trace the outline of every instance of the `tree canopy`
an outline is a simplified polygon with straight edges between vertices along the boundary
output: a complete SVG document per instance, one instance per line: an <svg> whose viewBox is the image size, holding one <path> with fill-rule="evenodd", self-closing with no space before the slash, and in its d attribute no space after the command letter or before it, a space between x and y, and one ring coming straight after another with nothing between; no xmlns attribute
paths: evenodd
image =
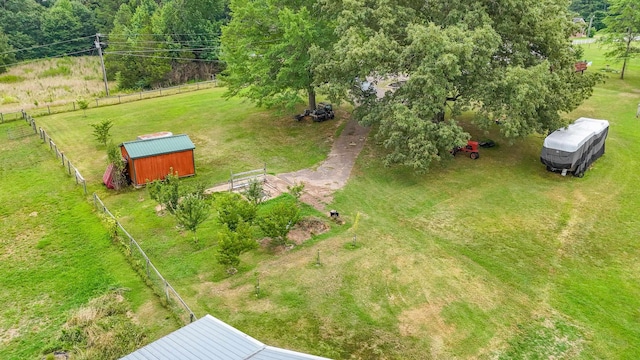
<svg viewBox="0 0 640 360"><path fill-rule="evenodd" d="M340 36L327 57L315 51L313 57L318 81L328 81L327 89L333 100L346 99L361 104L354 113L363 124L378 125L377 137L389 151L385 159L386 164L402 164L420 171L427 170L431 162L449 154L452 147L465 144L469 136L456 120L464 112L473 110L475 123L483 127L491 126L499 120L501 133L511 138L523 137L534 132L543 133L554 130L565 124L560 113L572 111L591 94L593 86L600 77L596 74L574 72L576 53L568 39L574 28L569 18L566 5L553 0L493 1L484 0L466 1L437 0L428 2L394 1L378 2L323 0L324 9L331 9L337 20L336 32ZM399 76L406 79L404 85L380 99L361 89L362 78L375 82Z"/></svg>
<svg viewBox="0 0 640 360"><path fill-rule="evenodd" d="M165 1L160 4L152 0L138 0L135 5L122 4L115 16L113 28L108 37L106 56L106 64L108 76L116 79L120 88L149 88L168 83L180 83L188 80L209 78L214 71L211 64L217 64L218 44L221 24L225 21L226 13L223 0L173 0Z"/></svg>
<svg viewBox="0 0 640 360"><path fill-rule="evenodd" d="M609 46L609 50L605 55L609 58L623 61L622 69L620 73L620 78L623 79L628 62L631 58L637 57L640 53L640 47L635 40L640 36L640 0L612 0L607 17L603 20L607 26L606 33L602 40Z"/></svg>
<svg viewBox="0 0 640 360"><path fill-rule="evenodd" d="M332 23L316 1L230 0L231 21L223 28L221 40L222 52L221 57L227 67L224 73L230 96L241 95L253 100L259 105L284 105L290 107L302 101L299 94L303 92L307 94L310 109L315 107L316 84L314 70L311 61L310 49L315 48L320 52L328 50L335 39Z"/></svg>

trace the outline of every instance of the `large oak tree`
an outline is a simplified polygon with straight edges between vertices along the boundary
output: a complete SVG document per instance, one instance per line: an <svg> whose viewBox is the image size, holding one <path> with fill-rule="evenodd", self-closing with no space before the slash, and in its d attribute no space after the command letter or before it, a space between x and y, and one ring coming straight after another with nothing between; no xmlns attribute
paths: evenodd
<svg viewBox="0 0 640 360"><path fill-rule="evenodd" d="M499 122L503 134L511 138L552 131L567 123L560 115L574 109L591 94L599 75L575 73L576 52L568 39L574 29L567 12L568 3L554 0L435 0L426 2L409 0L322 0L325 9L330 9L338 20L336 32L339 36L330 57L314 57L315 71L329 83L328 87L334 99L347 98L360 105L355 114L363 124L378 125L377 135L389 152L385 159L386 164L396 163L412 167L418 171L426 171L431 162L439 159L455 146L464 144L469 136L456 120L463 111L474 111L474 121L485 128ZM361 89L362 79L384 79L399 75L407 79L404 85L380 99Z"/></svg>
<svg viewBox="0 0 640 360"><path fill-rule="evenodd" d="M310 48L328 49L334 41L333 27L325 12L315 0L289 0L285 1L269 0L230 0L231 20L223 29L221 38L222 46L221 58L226 62L225 80L231 96L241 95L253 100L259 105L271 106L276 105L284 105L290 107L301 101L300 93L306 93L310 109L314 109L317 88L314 70L311 61Z"/></svg>

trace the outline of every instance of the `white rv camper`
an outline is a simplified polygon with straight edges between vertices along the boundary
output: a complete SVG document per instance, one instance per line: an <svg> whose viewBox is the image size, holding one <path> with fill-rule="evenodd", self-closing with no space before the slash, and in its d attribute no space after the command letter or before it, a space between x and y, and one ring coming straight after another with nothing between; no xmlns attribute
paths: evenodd
<svg viewBox="0 0 640 360"><path fill-rule="evenodd" d="M586 118L578 118L573 124L555 131L548 136L544 141L540 159L549 171L560 171L564 175L569 172L578 177L582 177L584 173L592 163L605 153L605 141L608 134L609 122L605 120L601 120Z"/></svg>

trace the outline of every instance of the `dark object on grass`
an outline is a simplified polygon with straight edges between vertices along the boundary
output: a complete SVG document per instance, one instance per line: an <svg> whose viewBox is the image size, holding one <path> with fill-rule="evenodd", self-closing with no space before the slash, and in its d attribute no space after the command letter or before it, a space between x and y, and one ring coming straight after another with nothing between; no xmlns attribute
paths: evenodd
<svg viewBox="0 0 640 360"><path fill-rule="evenodd" d="M294 118L296 121L300 121L307 116L311 116L314 122L321 122L330 119L334 119L335 115L331 104L319 103L315 110L306 109L303 113L295 115Z"/></svg>
<svg viewBox="0 0 640 360"><path fill-rule="evenodd" d="M486 148L490 148L496 146L495 142L493 140L488 139L481 141L479 144L480 147Z"/></svg>
<svg viewBox="0 0 640 360"><path fill-rule="evenodd" d="M330 213L330 217L333 218L338 218L339 216L339 212L336 210L331 210Z"/></svg>

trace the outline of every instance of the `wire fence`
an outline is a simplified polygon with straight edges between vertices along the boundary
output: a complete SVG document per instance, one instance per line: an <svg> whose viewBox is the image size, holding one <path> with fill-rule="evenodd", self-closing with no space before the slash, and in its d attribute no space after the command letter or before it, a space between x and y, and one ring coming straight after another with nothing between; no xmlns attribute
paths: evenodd
<svg viewBox="0 0 640 360"><path fill-rule="evenodd" d="M71 162L67 156L58 147L45 130L37 126L35 119L24 111L22 111L23 119L29 123L32 129L35 133L39 135L42 140L49 145L50 149L56 154L56 158L60 160L61 164L67 171L69 175L75 177L75 182L83 187L84 193L86 195L88 195L87 186L86 181L79 171Z"/></svg>
<svg viewBox="0 0 640 360"><path fill-rule="evenodd" d="M87 109L124 103L183 93L217 87L217 80L209 80L200 82L150 90L98 98L86 102L86 108L82 102L75 101L69 102L64 102L33 107L28 109L31 115L35 117L73 111L83 110ZM0 121L4 122L16 120L21 118L21 111L16 112L0 113Z"/></svg>
<svg viewBox="0 0 640 360"><path fill-rule="evenodd" d="M160 297L168 308L173 311L182 322L186 324L195 321L196 317L184 301L160 273L150 260L136 241L117 220L113 214L108 210L98 195L94 193L93 198L95 207L101 210L113 226L112 231L113 238L120 244L134 269L140 273L148 284ZM88 195L86 181L64 153L58 147L51 137L47 134L45 130L38 126L34 118L22 110L21 114L23 119L30 125L31 129L27 129L28 133L36 134L49 146L68 173L70 175L75 177L76 184L82 185L85 195Z"/></svg>
<svg viewBox="0 0 640 360"><path fill-rule="evenodd" d="M150 286L160 297L168 308L170 308L180 319L185 324L191 323L197 319L195 315L184 301L175 290L161 274L153 264L137 242L107 208L97 194L93 193L94 206L103 213L111 224L111 230L113 239L119 244L128 258L134 269L140 273Z"/></svg>

